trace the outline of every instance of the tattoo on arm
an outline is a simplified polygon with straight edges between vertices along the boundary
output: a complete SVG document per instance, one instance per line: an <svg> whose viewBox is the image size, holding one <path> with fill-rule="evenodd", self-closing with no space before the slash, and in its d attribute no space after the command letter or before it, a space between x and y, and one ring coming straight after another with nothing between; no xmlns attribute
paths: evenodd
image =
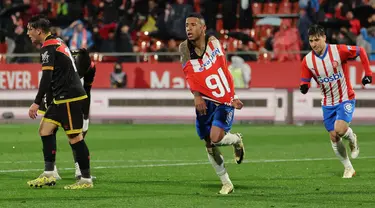
<svg viewBox="0 0 375 208"><path fill-rule="evenodd" d="M179 51L181 55L181 62L184 64L188 61L190 60L190 56L188 47L187 42L188 41L185 41L181 43L179 47Z"/></svg>

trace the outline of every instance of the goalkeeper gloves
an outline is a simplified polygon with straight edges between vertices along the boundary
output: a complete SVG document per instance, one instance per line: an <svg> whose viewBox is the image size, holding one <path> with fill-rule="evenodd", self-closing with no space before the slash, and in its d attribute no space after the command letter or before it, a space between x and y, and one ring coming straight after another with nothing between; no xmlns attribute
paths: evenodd
<svg viewBox="0 0 375 208"><path fill-rule="evenodd" d="M364 78L363 76L362 83L365 87L366 84L368 84L372 83L372 76L365 76Z"/></svg>

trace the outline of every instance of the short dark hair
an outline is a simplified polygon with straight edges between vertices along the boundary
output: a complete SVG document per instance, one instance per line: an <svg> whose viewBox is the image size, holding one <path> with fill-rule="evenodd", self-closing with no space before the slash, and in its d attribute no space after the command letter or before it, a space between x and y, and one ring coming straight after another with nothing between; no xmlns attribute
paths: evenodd
<svg viewBox="0 0 375 208"><path fill-rule="evenodd" d="M308 30L308 36L324 36L325 34L325 32L324 27L320 26L321 25L313 24L315 25L311 25Z"/></svg>
<svg viewBox="0 0 375 208"><path fill-rule="evenodd" d="M36 15L38 16L34 16L30 19L29 24L32 28L39 29L46 33L50 32L50 21L45 17L41 15Z"/></svg>
<svg viewBox="0 0 375 208"><path fill-rule="evenodd" d="M189 18L198 18L203 25L205 24L205 20L203 16L199 13L191 13L186 17Z"/></svg>
<svg viewBox="0 0 375 208"><path fill-rule="evenodd" d="M187 17L187 18L194 17L199 19L203 19L204 21L204 17L199 13L197 13L193 12L195 13L190 13Z"/></svg>

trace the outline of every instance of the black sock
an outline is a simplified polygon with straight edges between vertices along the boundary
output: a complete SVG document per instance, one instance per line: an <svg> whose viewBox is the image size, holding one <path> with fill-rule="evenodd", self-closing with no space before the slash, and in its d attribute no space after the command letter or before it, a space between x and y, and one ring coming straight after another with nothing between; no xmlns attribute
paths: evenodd
<svg viewBox="0 0 375 208"><path fill-rule="evenodd" d="M72 144L69 143L71 147L73 154L74 162L77 163L77 158L75 149L74 149Z"/></svg>
<svg viewBox="0 0 375 208"><path fill-rule="evenodd" d="M53 171L54 169L56 154L56 135L54 134L46 136L41 136L42 141L43 145L43 150L45 165L45 171Z"/></svg>
<svg viewBox="0 0 375 208"><path fill-rule="evenodd" d="M91 178L90 169L90 160L89 151L87 146L84 140L82 140L74 144L71 144L73 151L77 152L76 153L76 159L80 167L80 168L82 175L83 178Z"/></svg>

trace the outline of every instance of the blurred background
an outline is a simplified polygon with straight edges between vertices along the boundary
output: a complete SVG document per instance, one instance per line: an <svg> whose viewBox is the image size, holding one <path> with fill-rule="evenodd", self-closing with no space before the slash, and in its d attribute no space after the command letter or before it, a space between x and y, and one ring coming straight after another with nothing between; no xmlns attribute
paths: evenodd
<svg viewBox="0 0 375 208"><path fill-rule="evenodd" d="M31 103L40 79L40 71L38 47L33 47L26 33L26 26L30 17L37 14L44 14L51 20L53 27L52 32L64 39L71 49L87 48L97 66L97 74L93 86L92 117L132 121L136 118L146 120L193 120L192 102L179 60L178 44L185 39L185 17L192 12L202 13L206 21L208 33L217 37L225 50L238 92L243 97L246 107L237 118L241 121L265 121L294 123L298 120L320 120L320 97L317 83L312 83L317 92L301 97L298 92L301 59L310 51L307 30L310 25L317 23L326 27L327 41L333 44L357 45L365 48L371 62L371 67L375 71L375 0L73 0L3 0L0 4L0 97L0 111L4 118L23 119L26 115L27 108ZM352 84L358 91L358 97L364 96L365 100L357 102L360 117L363 108L363 118L359 120L368 122L374 120L370 115L375 115L375 105L368 95L372 90L363 90L360 81L363 74L360 62L354 60L349 63L350 77ZM299 111L297 106L310 106L305 110Z"/></svg>

